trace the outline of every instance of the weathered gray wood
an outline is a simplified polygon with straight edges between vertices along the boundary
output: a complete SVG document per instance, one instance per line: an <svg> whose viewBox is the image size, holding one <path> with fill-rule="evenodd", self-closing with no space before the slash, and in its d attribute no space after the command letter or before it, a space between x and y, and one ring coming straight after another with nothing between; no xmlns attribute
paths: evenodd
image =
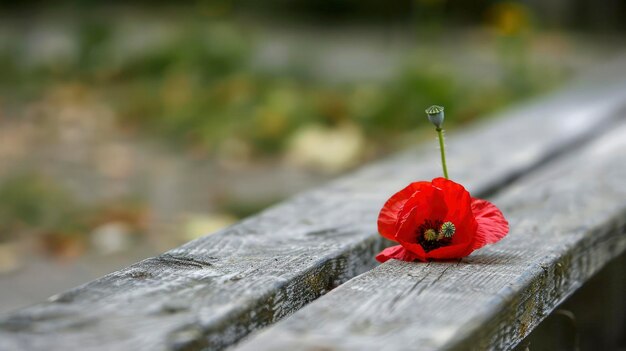
<svg viewBox="0 0 626 351"><path fill-rule="evenodd" d="M348 282L258 335L253 335L236 350L464 350L511 349L560 303L610 260L626 250L626 122L619 127L576 154L559 160L501 192L495 199L510 221L511 233L499 243L486 247L463 259L451 262L410 263L392 260Z"/></svg>
<svg viewBox="0 0 626 351"><path fill-rule="evenodd" d="M274 322L298 309L332 288L374 266L373 255L385 244L376 233L376 219L379 208L390 194L413 180L431 178L440 174L434 139L425 146L363 169L317 190L310 191L218 233L194 241L155 258L151 258L55 297L46 302L0 318L0 350L42 349L144 350L205 348L218 349L231 344L257 328ZM624 107L626 84L617 73L610 78L577 87L509 113L502 118L451 136L448 148L451 176L464 184L475 194L484 194L591 137L600 129L607 128L616 118L616 111ZM622 62L609 71L620 72L626 64Z"/></svg>

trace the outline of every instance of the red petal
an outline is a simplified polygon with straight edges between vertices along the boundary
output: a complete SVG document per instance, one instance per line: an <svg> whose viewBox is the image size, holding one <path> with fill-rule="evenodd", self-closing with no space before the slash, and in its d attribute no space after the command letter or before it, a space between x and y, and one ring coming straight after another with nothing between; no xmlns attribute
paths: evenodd
<svg viewBox="0 0 626 351"><path fill-rule="evenodd" d="M387 239L395 241L395 232L400 213L408 199L421 189L431 186L430 182L421 181L412 183L392 196L391 198L386 201L381 210L378 219L378 230L381 235Z"/></svg>
<svg viewBox="0 0 626 351"><path fill-rule="evenodd" d="M454 244L438 248L431 251L426 254L427 258L438 259L452 259L464 257L470 254L473 250L472 246L472 242L468 241L458 244Z"/></svg>
<svg viewBox="0 0 626 351"><path fill-rule="evenodd" d="M396 239L407 251L411 252L415 259L422 261L427 261L427 256L422 246L416 242L417 238L416 227L424 221L427 216L421 211L419 211L419 207L413 207L411 210L405 221L401 225L397 232ZM425 197L423 200L428 201Z"/></svg>
<svg viewBox="0 0 626 351"><path fill-rule="evenodd" d="M476 239L473 245L473 249L477 249L487 244L494 243L498 241L508 234L509 229L509 225L502 213L497 207L488 201L474 198L471 205L473 214L478 225L476 235Z"/></svg>
<svg viewBox="0 0 626 351"><path fill-rule="evenodd" d="M382 251L376 256L376 260L383 263L390 259L394 259L406 261L414 261L416 258L408 251L401 245L398 245L387 248Z"/></svg>
<svg viewBox="0 0 626 351"><path fill-rule="evenodd" d="M437 218L446 221L450 221L456 226L456 230L451 246L455 249L445 250L441 252L450 252L446 255L456 254L454 255L460 255L459 251L475 240L477 226L471 206L472 199L468 191L461 185L452 181L442 178L434 178L433 185L441 189L445 197L445 201L448 206L448 210L444 218ZM456 258L454 257L437 257L442 253L434 251L439 249L429 252L429 256L440 258Z"/></svg>
<svg viewBox="0 0 626 351"><path fill-rule="evenodd" d="M422 220L415 222L416 226L418 226L426 219L435 219L444 218L448 210L444 195L441 189L431 186L427 187L424 187L407 200L400 212L398 218L399 218L395 228L397 233L399 228L406 219L411 211L415 209L419 211L417 217L421 217Z"/></svg>
<svg viewBox="0 0 626 351"><path fill-rule="evenodd" d="M403 242L410 243L417 243L417 227L422 223L428 218L428 214L420 209L428 205L426 204L427 198L422 198L423 203L418 206L411 208L409 212L405 217L403 221L399 225L399 227L396 232L395 240L401 243Z"/></svg>
<svg viewBox="0 0 626 351"><path fill-rule="evenodd" d="M473 215L470 208L471 202L471 197L468 191L461 185L452 181L442 178L435 178L432 182L433 186L441 189L444 196L444 200L448 207L448 211L445 215L447 220L454 221L456 226L463 226L464 223L470 220Z"/></svg>
<svg viewBox="0 0 626 351"><path fill-rule="evenodd" d="M428 260L428 256L421 245L417 243L413 243L401 241L399 241L409 254L413 257L412 261L418 260L423 262L427 262Z"/></svg>

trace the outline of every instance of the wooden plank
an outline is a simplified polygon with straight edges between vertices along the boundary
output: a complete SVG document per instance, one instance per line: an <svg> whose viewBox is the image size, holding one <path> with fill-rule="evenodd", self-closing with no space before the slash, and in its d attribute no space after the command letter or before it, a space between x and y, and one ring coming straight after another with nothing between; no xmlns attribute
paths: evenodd
<svg viewBox="0 0 626 351"><path fill-rule="evenodd" d="M610 260L626 251L626 122L584 149L521 180L495 197L495 201L507 216L511 226L511 233L498 244L485 247L466 258L452 262L413 263L391 260L373 270L351 280L267 330L251 337L236 350L439 350L511 350L558 305Z"/></svg>
<svg viewBox="0 0 626 351"><path fill-rule="evenodd" d="M148 259L63 294L53 297L48 301L0 318L0 350L40 349L147 350L199 348L220 349L233 343L257 328L270 324L295 311L334 287L374 266L373 255L385 245L376 232L376 219L379 208L389 195L412 180L432 178L440 174L434 138L431 143L355 172L324 187L295 197L218 233L194 241L157 257ZM453 178L464 183L475 194L485 194L589 138L615 121L616 111L624 107L626 83L617 73L608 78L585 84L506 114L502 118L450 136L449 153L450 172ZM626 60L622 60L609 71L621 72Z"/></svg>

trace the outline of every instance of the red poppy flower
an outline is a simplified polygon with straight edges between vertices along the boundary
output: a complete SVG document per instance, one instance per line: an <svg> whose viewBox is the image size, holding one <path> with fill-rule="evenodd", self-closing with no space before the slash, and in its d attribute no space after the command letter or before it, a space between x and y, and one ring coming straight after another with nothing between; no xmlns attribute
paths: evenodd
<svg viewBox="0 0 626 351"><path fill-rule="evenodd" d="M496 242L505 236L509 229L508 223L498 208L488 201L472 198L469 193L462 185L443 178L436 178L429 182L425 181L415 182L395 194L384 204L378 219L378 229L380 234L387 239L398 242L400 245L387 248L377 255L376 259L382 263L392 258L407 261L427 261L431 259L450 259L464 257L487 244Z"/></svg>

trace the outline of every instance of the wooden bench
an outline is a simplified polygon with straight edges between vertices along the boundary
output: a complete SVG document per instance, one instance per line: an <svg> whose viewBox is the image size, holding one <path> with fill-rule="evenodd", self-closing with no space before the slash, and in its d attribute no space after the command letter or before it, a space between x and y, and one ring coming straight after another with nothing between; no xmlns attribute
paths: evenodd
<svg viewBox="0 0 626 351"><path fill-rule="evenodd" d="M374 254L389 244L376 233L376 218L383 201L410 181L432 178L440 174L434 141L366 167L322 187L297 196L233 226L54 297L49 301L0 317L0 350L104 350L221 349L233 345L251 332L298 312L238 346L244 349L417 349L416 340L424 348L512 348L551 310L609 260L624 251L623 218L626 207L624 185L623 118L626 105L626 82L617 73L626 70L626 61L619 60L574 87L504 114L498 120L489 120L462 132L449 133L448 157L452 179L464 184L475 196L490 196L503 210L513 226L507 239L455 263L408 263L391 261L375 268ZM329 295L314 300L334 288Z"/></svg>
<svg viewBox="0 0 626 351"><path fill-rule="evenodd" d="M610 260L626 250L626 123L621 123L616 129L582 150L531 175L500 192L494 199L507 215L511 225L511 234L497 245L489 246L466 258L452 262L433 262L418 264L392 260L351 280L243 345L239 350L441 350L461 350L512 349L557 306Z"/></svg>

